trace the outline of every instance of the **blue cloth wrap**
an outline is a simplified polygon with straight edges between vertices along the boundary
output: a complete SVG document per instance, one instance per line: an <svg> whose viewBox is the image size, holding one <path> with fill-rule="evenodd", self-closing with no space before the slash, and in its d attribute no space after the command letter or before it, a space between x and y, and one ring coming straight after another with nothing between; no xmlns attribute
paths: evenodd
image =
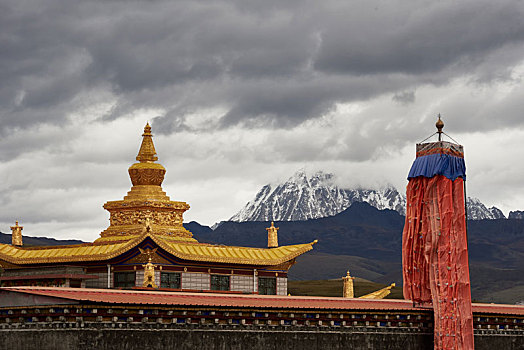
<svg viewBox="0 0 524 350"><path fill-rule="evenodd" d="M442 175L453 181L460 176L466 181L466 168L464 159L456 156L444 154L431 154L429 155L421 156L416 158L409 172L408 179L414 178L420 176L428 177L429 178L438 175Z"/></svg>

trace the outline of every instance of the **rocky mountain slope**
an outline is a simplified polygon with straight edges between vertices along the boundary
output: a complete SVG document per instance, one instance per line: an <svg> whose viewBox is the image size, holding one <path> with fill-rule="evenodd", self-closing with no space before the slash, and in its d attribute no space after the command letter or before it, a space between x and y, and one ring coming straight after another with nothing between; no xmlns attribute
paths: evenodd
<svg viewBox="0 0 524 350"><path fill-rule="evenodd" d="M467 216L469 220L482 220L486 219L490 220L497 219L502 219L506 217L501 210L495 207L487 208L480 200L476 198L468 197L466 202L467 206Z"/></svg>
<svg viewBox="0 0 524 350"><path fill-rule="evenodd" d="M259 191L254 200L250 201L245 207L232 217L230 221L242 222L247 221L295 221L320 218L335 215L346 209L354 202L366 202L379 209L393 209L404 215L405 209L405 197L396 190L393 186L389 185L379 189L366 189L362 188L350 189L341 188L335 184L335 178L333 174L321 172L308 176L304 170L300 170L285 182L276 186L266 185Z"/></svg>
<svg viewBox="0 0 524 350"><path fill-rule="evenodd" d="M356 202L365 202L380 210L387 209L396 210L400 215L405 215L406 196L391 185L376 189L370 188L342 188L336 184L335 175L319 171L310 176L303 170L299 170L285 182L277 185L267 184L258 192L253 200L247 203L245 207L231 217L229 221L241 222L250 221L296 221L321 218L336 215L349 207ZM479 199L468 197L467 201L468 211L468 219L472 220L495 219L506 218L501 210L495 207L487 208Z"/></svg>

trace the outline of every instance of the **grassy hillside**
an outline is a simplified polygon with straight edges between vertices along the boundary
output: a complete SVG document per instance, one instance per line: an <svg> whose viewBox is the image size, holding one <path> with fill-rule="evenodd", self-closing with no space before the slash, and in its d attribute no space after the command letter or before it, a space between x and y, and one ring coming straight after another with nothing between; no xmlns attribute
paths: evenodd
<svg viewBox="0 0 524 350"><path fill-rule="evenodd" d="M396 263L386 262L357 256L343 255L336 255L317 252L314 250L297 258L297 263L289 270L289 278L293 280L312 280L335 279L345 275L348 269L352 276L357 276L367 280L383 283L401 283L401 277L396 279L378 281L378 279L383 279L383 277L401 270L401 262Z"/></svg>
<svg viewBox="0 0 524 350"><path fill-rule="evenodd" d="M297 296L317 296L342 297L343 289L343 283L342 279L334 279L330 280L320 280L298 281L288 281L288 293ZM358 297L386 287L387 285L376 283L357 277L354 281L354 289L355 297ZM402 287L393 287L390 295L387 296L387 299L402 299Z"/></svg>

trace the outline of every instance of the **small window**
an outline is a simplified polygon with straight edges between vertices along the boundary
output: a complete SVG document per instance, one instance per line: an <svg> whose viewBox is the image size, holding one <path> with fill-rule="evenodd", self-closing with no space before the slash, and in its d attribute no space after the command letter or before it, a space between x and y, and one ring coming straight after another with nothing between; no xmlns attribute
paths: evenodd
<svg viewBox="0 0 524 350"><path fill-rule="evenodd" d="M258 280L258 293L264 295L276 295L276 278L266 277L259 277Z"/></svg>
<svg viewBox="0 0 524 350"><path fill-rule="evenodd" d="M130 288L135 286L135 272L115 272L114 275L114 287L117 288L117 287Z"/></svg>
<svg viewBox="0 0 524 350"><path fill-rule="evenodd" d="M230 277L226 275L211 275L211 290L226 291L228 291L230 286Z"/></svg>
<svg viewBox="0 0 524 350"><path fill-rule="evenodd" d="M178 289L181 287L181 274L176 272L161 272L161 288L165 288Z"/></svg>

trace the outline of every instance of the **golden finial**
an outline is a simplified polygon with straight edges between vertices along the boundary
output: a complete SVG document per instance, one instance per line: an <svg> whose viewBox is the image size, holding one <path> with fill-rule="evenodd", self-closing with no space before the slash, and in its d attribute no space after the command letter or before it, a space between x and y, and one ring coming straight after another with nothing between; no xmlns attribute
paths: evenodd
<svg viewBox="0 0 524 350"><path fill-rule="evenodd" d="M146 126L144 128L144 135L146 134L151 135L151 127L149 123L150 122L146 122Z"/></svg>
<svg viewBox="0 0 524 350"><path fill-rule="evenodd" d="M278 232L279 228L274 226L274 222L272 221L270 227L265 229L268 231L268 248L274 248L278 247Z"/></svg>
<svg viewBox="0 0 524 350"><path fill-rule="evenodd" d="M346 298L353 298L354 296L354 286L353 282L354 278L350 276L349 270L348 269L346 276L342 277L343 283L343 297Z"/></svg>
<svg viewBox="0 0 524 350"><path fill-rule="evenodd" d="M142 134L143 138L141 146L138 154L136 160L142 163L154 162L159 159L156 155L156 152L152 138L151 128L148 122L144 128L144 133Z"/></svg>
<svg viewBox="0 0 524 350"><path fill-rule="evenodd" d="M150 124L148 122L144 128L143 137L139 152L136 158L138 162L132 165L128 170L133 186L141 185L154 186L161 186L166 170L161 164L155 163L158 159L152 137ZM165 193L161 192L161 188L157 188L153 190L149 189L149 195L154 191L159 195L165 199L169 200ZM129 192L128 197L139 193L132 190L133 193Z"/></svg>
<svg viewBox="0 0 524 350"><path fill-rule="evenodd" d="M442 130L444 126L444 122L441 120L441 116L439 112L438 117L438 119L435 125L436 125L438 136L439 134L439 141L441 141L443 131Z"/></svg>
<svg viewBox="0 0 524 350"><path fill-rule="evenodd" d="M15 246L22 246L23 244L22 235L22 231L23 227L21 226L19 226L19 222L17 221L15 221L15 226L13 226L11 227L12 233L12 245Z"/></svg>

